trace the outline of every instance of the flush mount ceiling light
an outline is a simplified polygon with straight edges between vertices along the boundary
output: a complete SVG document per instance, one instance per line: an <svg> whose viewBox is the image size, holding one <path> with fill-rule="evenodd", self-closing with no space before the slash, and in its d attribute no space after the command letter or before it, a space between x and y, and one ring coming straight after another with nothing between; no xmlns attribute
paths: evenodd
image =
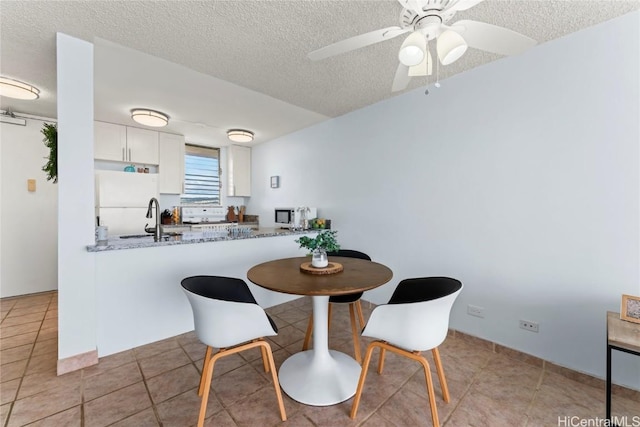
<svg viewBox="0 0 640 427"><path fill-rule="evenodd" d="M228 139L234 142L244 143L251 142L254 138L254 133L250 131L238 129L232 129L227 131Z"/></svg>
<svg viewBox="0 0 640 427"><path fill-rule="evenodd" d="M161 112L153 110L145 109L131 109L131 115L132 119L138 123L148 126L155 127L162 127L168 125L169 116Z"/></svg>
<svg viewBox="0 0 640 427"><path fill-rule="evenodd" d="M17 99L31 100L39 98L39 89L29 84L19 81L3 77L0 77L0 96L4 96Z"/></svg>
<svg viewBox="0 0 640 427"><path fill-rule="evenodd" d="M447 65L452 63L459 59L466 51L468 47L467 44L461 35L451 30L446 30L441 34L437 40L437 51L438 57L443 65Z"/></svg>
<svg viewBox="0 0 640 427"><path fill-rule="evenodd" d="M415 66L423 62L425 57L426 45L426 37L419 31L415 31L406 38L402 45L398 55L399 61L404 65L410 67Z"/></svg>

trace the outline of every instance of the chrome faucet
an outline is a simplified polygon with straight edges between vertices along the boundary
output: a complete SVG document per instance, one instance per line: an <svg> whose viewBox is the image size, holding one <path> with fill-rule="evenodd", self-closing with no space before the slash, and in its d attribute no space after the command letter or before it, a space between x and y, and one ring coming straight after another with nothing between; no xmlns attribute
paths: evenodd
<svg viewBox="0 0 640 427"><path fill-rule="evenodd" d="M150 229L145 226L145 232L153 232L154 236L154 241L159 242L162 238L162 231L159 210L160 209L158 200L155 198L151 198L149 202L148 209L146 214L146 218L152 218L152 212L154 201L155 203L155 218L156 222L155 229Z"/></svg>

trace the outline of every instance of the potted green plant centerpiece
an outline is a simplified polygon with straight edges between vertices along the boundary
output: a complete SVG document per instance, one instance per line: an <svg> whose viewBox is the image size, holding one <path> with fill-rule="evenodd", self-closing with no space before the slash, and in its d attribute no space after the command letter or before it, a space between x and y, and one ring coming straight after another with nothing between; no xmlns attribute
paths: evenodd
<svg viewBox="0 0 640 427"><path fill-rule="evenodd" d="M337 241L336 238L337 231L326 230L319 233L313 238L307 236L303 236L294 241L299 244L301 248L307 248L312 256L312 266L318 268L324 268L328 266L328 261L327 252L334 252L339 250L340 246Z"/></svg>

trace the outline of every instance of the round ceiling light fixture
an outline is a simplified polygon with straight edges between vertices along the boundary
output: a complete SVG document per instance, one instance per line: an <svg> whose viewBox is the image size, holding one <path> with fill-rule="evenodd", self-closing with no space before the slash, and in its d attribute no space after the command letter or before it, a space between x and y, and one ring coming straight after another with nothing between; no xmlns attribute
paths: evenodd
<svg viewBox="0 0 640 427"><path fill-rule="evenodd" d="M39 98L39 89L29 84L17 80L9 79L11 78L0 77L0 96L3 96L17 99L30 100Z"/></svg>
<svg viewBox="0 0 640 427"><path fill-rule="evenodd" d="M228 139L234 142L243 143L247 143L253 141L254 137L254 133L250 131L246 130L238 129L232 129L227 131Z"/></svg>
<svg viewBox="0 0 640 427"><path fill-rule="evenodd" d="M131 109L131 115L132 119L138 123L148 126L153 127L162 127L168 125L169 116L161 112L153 110L147 109Z"/></svg>

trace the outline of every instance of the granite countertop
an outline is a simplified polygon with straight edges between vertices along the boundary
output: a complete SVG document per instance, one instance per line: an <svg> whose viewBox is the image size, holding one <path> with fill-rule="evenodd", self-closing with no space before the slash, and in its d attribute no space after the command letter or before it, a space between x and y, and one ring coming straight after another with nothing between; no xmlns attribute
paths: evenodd
<svg viewBox="0 0 640 427"><path fill-rule="evenodd" d="M288 229L272 228L260 228L257 230L251 230L250 234L242 235L230 235L222 237L207 237L212 235L211 234L199 232L185 232L184 234L163 236L163 240L159 242L155 242L151 234L143 237L133 238L120 238L120 236L110 236L106 245L87 245L87 252L99 252L116 250L178 245L221 241L240 240L271 237L308 234L314 232L323 231L313 229L292 231Z"/></svg>

